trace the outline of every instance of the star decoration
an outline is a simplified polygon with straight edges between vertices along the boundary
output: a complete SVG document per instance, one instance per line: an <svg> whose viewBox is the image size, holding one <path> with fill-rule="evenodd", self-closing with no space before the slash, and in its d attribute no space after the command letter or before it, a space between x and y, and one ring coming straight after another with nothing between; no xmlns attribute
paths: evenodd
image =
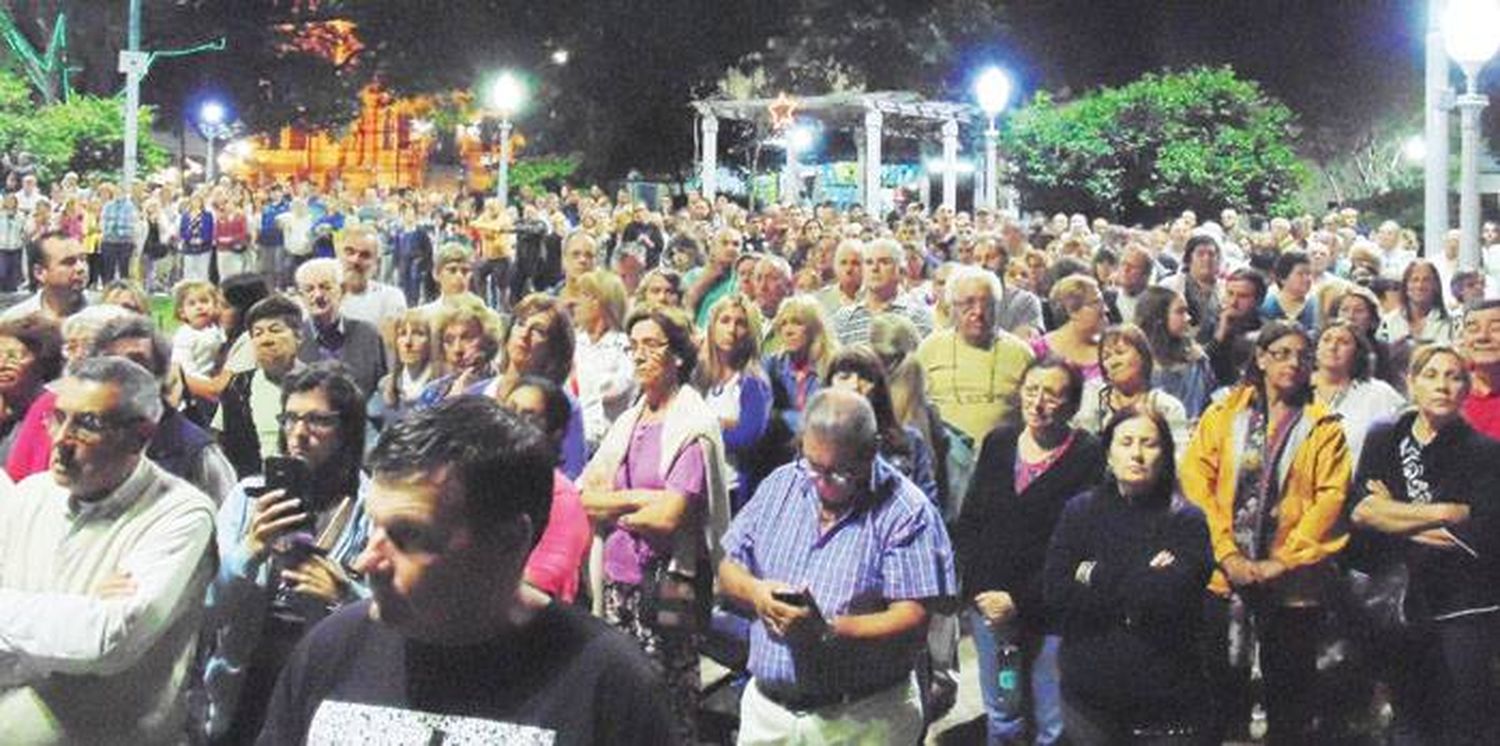
<svg viewBox="0 0 1500 746"><path fill-rule="evenodd" d="M794 116L798 105L796 100L788 96L785 92L781 92L773 103L768 107L771 117L772 130L779 131L787 129L794 124Z"/></svg>

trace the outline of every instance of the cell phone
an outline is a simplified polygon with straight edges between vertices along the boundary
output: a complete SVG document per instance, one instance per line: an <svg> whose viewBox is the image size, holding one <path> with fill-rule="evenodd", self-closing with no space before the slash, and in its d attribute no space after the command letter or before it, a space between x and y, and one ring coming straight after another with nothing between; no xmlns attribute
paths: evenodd
<svg viewBox="0 0 1500 746"><path fill-rule="evenodd" d="M285 456L273 456L265 458L263 468L266 492L279 489L284 490L287 497L298 498L305 496L311 476L307 462L300 458Z"/></svg>
<svg viewBox="0 0 1500 746"><path fill-rule="evenodd" d="M310 468L306 461L300 458L285 456L272 456L265 459L263 465L265 493L277 490L284 490L285 498L302 499L306 497L311 479ZM303 523L290 528L290 532L312 534L315 530L315 518L308 510L308 519Z"/></svg>
<svg viewBox="0 0 1500 746"><path fill-rule="evenodd" d="M811 599L809 593L805 590L798 591L788 590L773 590L772 595L773 599L781 603L801 608L808 608L811 604Z"/></svg>

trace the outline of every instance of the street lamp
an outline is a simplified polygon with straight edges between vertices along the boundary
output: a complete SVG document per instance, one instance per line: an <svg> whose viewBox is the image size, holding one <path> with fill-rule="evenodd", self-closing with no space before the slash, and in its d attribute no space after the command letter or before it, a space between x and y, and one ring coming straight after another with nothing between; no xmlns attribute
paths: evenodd
<svg viewBox="0 0 1500 746"><path fill-rule="evenodd" d="M1442 20L1444 44L1449 55L1463 70L1466 80L1466 91L1455 99L1460 112L1461 137L1460 218L1460 242L1459 265L1463 270L1480 268L1478 171L1479 115L1488 103L1488 97L1477 91L1477 75L1500 47L1500 7L1495 0L1450 0Z"/></svg>
<svg viewBox="0 0 1500 746"><path fill-rule="evenodd" d="M500 129L501 151L497 178L496 195L503 207L508 201L508 173L511 154L510 135L513 127L511 118L524 103L527 96L527 92L524 82L512 72L504 72L497 77L490 87L488 94L488 106L501 116Z"/></svg>
<svg viewBox="0 0 1500 746"><path fill-rule="evenodd" d="M200 132L204 137L207 143L206 172L206 183L212 184L215 179L215 140L227 134L226 119L226 110L223 104L217 101L211 100L202 104L199 110L199 122Z"/></svg>
<svg viewBox="0 0 1500 746"><path fill-rule="evenodd" d="M975 94L981 108L988 118L988 128L985 133L985 178L984 205L991 210L995 209L998 199L998 140L999 132L996 125L997 118L1007 104L1012 91L1012 81L1005 71L997 67L989 67L982 72L975 84Z"/></svg>
<svg viewBox="0 0 1500 746"><path fill-rule="evenodd" d="M802 186L799 157L812 149L816 141L816 133L812 127L803 124L794 126L786 132L784 140L786 163L782 178L783 200L790 199L794 202L800 202Z"/></svg>

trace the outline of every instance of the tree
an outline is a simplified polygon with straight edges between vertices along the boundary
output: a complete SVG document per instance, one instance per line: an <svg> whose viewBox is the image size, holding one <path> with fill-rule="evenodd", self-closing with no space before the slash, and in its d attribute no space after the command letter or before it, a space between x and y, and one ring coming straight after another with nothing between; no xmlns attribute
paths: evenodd
<svg viewBox="0 0 1500 746"><path fill-rule="evenodd" d="M37 95L19 75L0 68L0 153L26 152L34 156L38 175L44 180L53 180L69 170L84 174L113 174L118 172L123 159L123 122L120 98L75 94L69 101L38 106L32 100ZM148 136L153 113L148 107L141 110L141 137L138 142L140 164L147 170L160 167L167 162L167 153Z"/></svg>
<svg viewBox="0 0 1500 746"><path fill-rule="evenodd" d="M1132 221L1152 220L1181 210L1230 207L1254 213L1283 214L1297 210L1296 193L1306 173L1292 146L1296 133L1294 115L1287 107L1263 93L1256 83L1238 78L1230 68L1199 68L1181 73L1148 74L1119 88L1103 87L1063 105L1044 92L1006 121L1002 134L1002 150L1016 167L1014 181L1025 205L1046 210L1080 211Z"/></svg>

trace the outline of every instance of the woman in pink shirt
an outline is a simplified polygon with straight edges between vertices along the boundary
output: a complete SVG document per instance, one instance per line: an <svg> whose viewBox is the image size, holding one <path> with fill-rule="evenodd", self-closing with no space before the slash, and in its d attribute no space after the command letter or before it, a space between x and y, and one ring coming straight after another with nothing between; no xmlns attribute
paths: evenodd
<svg viewBox="0 0 1500 746"><path fill-rule="evenodd" d="M554 485L548 522L537 544L529 555L524 572L526 582L565 603L573 602L578 589L581 566L591 540L589 523L581 502L579 489L559 470L554 470ZM506 406L545 431L559 451L571 412L566 394L558 385L547 379L528 376L521 379L506 398Z"/></svg>

